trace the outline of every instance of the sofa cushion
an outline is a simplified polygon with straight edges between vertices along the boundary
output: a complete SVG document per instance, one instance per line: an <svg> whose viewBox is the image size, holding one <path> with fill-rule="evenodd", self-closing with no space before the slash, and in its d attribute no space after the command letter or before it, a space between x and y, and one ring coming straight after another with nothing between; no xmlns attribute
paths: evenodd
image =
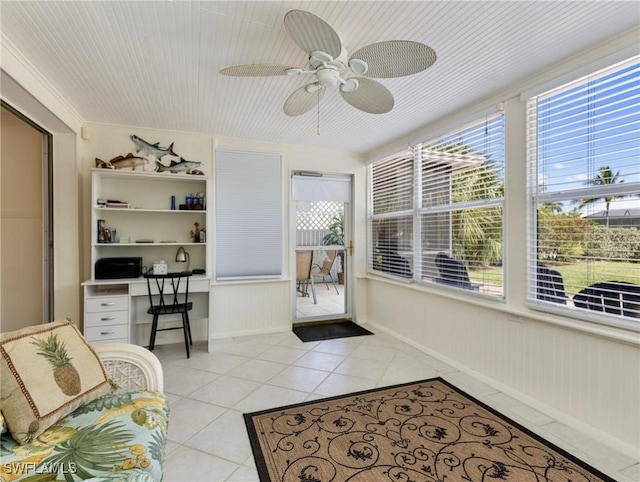
<svg viewBox="0 0 640 482"><path fill-rule="evenodd" d="M29 327L18 331L2 334L0 338L0 407L13 438L21 444L31 441L59 419L77 408L110 392L112 388L105 368L96 353L88 344L72 322L65 320Z"/></svg>
<svg viewBox="0 0 640 482"><path fill-rule="evenodd" d="M82 406L54 424L27 444L19 445L7 434L2 435L0 446L1 463L0 468L0 479L15 481L26 480L89 480L112 481L121 480L141 482L161 481L164 462L168 420L168 408L164 396L158 392L136 392L120 394L110 394ZM57 473L57 477L52 476L53 471Z"/></svg>

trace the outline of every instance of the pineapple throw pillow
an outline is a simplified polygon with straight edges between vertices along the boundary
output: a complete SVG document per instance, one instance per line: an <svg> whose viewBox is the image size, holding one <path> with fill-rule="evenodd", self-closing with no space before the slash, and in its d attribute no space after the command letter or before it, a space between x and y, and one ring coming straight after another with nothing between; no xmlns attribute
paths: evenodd
<svg viewBox="0 0 640 482"><path fill-rule="evenodd" d="M2 334L0 338L0 407L12 436L16 442L23 444L31 441L54 423L80 406L109 393L112 389L107 373L99 357L88 344L72 322L65 320L29 327L18 331Z"/></svg>

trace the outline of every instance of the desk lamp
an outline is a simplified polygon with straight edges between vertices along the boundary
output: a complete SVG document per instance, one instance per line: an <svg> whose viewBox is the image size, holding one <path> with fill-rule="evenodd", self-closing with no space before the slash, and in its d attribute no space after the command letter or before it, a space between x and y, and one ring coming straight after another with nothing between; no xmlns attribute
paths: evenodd
<svg viewBox="0 0 640 482"><path fill-rule="evenodd" d="M186 271L189 271L189 268L190 256L188 252L186 252L183 246L180 246L177 251L175 259L176 262L182 263L186 262L187 263L186 267Z"/></svg>

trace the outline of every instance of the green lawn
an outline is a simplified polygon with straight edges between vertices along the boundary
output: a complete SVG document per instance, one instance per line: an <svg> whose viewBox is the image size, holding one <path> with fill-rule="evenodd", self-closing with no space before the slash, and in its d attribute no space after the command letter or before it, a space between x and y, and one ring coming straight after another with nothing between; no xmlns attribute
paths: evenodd
<svg viewBox="0 0 640 482"><path fill-rule="evenodd" d="M640 263L605 261L598 261L587 263L577 263L566 265L545 263L550 268L556 270L562 274L567 293L571 296L587 286L597 282L606 281L623 281L640 284ZM498 267L478 270L470 270L469 275L473 283L489 283L498 285L502 285L503 279L502 269Z"/></svg>

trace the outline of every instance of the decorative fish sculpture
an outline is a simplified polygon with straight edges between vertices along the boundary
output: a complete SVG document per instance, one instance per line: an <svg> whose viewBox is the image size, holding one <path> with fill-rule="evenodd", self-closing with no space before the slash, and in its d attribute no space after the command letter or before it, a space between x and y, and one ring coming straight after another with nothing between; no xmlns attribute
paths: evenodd
<svg viewBox="0 0 640 482"><path fill-rule="evenodd" d="M136 152L143 151L150 155L154 155L153 156L160 161L163 156L169 154L169 155L178 156L173 150L173 141L167 148L163 148L159 146L159 142L151 144L135 135L130 135L131 140L132 140L136 147Z"/></svg>
<svg viewBox="0 0 640 482"><path fill-rule="evenodd" d="M156 171L160 172L167 171L174 173L186 171L188 173L192 170L198 167L203 163L199 162L193 161L188 161L180 157L180 163L172 160L170 166L166 166L156 160Z"/></svg>
<svg viewBox="0 0 640 482"><path fill-rule="evenodd" d="M100 168L119 169L131 167L134 171L136 167L143 166L149 162L146 158L139 157L129 152L126 156L118 156L114 158L109 161L104 161L96 157L96 167Z"/></svg>

